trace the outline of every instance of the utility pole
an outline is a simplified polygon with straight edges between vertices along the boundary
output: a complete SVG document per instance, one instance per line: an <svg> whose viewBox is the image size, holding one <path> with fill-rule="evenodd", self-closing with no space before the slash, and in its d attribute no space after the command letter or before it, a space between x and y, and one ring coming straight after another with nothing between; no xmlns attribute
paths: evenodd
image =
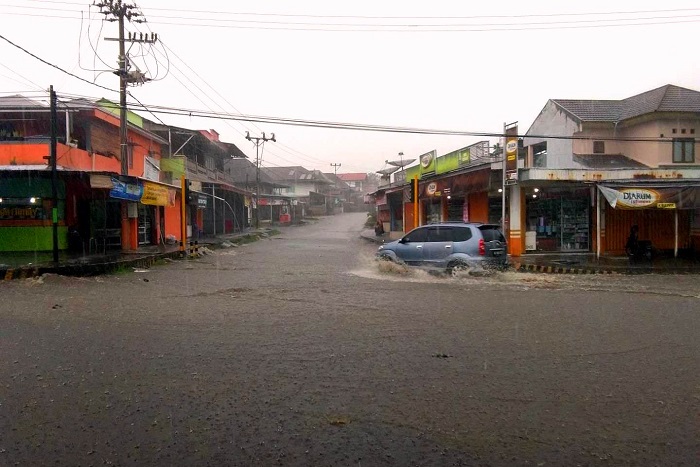
<svg viewBox="0 0 700 467"><path fill-rule="evenodd" d="M329 164L334 168L334 174L337 178L337 171L340 166L341 166L341 163L333 163Z"/></svg>
<svg viewBox="0 0 700 467"><path fill-rule="evenodd" d="M254 143L256 150L256 182L255 205L255 226L257 230L259 227L259 210L260 188L260 148L268 141L276 142L275 134L272 132L271 137L267 138L264 132L263 132L261 137L251 137L248 131L246 133L246 139Z"/></svg>
<svg viewBox="0 0 700 467"><path fill-rule="evenodd" d="M57 97L52 84L50 87L50 116L51 120L50 127L50 158L52 177L52 221L53 231L52 235L53 245L53 261L57 266L58 262L58 203L57 184L58 184L57 175Z"/></svg>
<svg viewBox="0 0 700 467"><path fill-rule="evenodd" d="M119 41L118 71L113 72L120 77L120 143L121 175L128 175L127 122L126 89L128 84L142 84L149 80L144 74L137 70L131 72L129 60L126 55L125 42L136 43L155 43L158 39L156 34L147 35L129 33L128 39L125 35L125 20L130 22L139 23L145 22L136 5L127 3L122 0L102 0L95 4L105 16L106 21L118 22L118 38L106 38L107 41Z"/></svg>
<svg viewBox="0 0 700 467"><path fill-rule="evenodd" d="M108 22L118 22L118 38L104 38L108 41L119 41L118 69L114 73L118 75L120 80L120 163L122 176L127 176L129 168L127 130L127 117L126 90L128 84L142 84L149 80L145 75L138 70L130 71L131 66L125 50L125 42L136 43L155 43L158 36L151 32L150 38L142 33L138 35L130 32L128 38L125 37L125 21L140 23L146 22L135 4L129 4L124 0L101 0L95 4ZM121 204L122 236L122 247L130 248L130 240L125 241L123 237L130 238L130 225L128 217L128 203L124 200ZM184 186L182 192L184 198Z"/></svg>

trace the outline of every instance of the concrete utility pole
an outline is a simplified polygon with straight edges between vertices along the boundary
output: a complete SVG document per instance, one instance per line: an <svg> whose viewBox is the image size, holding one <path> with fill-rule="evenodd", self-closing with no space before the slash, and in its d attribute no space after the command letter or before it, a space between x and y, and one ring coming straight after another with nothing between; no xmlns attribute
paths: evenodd
<svg viewBox="0 0 700 467"><path fill-rule="evenodd" d="M118 38L104 38L108 41L119 41L118 69L114 73L118 75L120 80L120 167L122 176L127 176L129 169L129 158L127 134L127 120L126 89L128 84L142 84L149 80L145 75L138 70L130 71L130 65L125 48L125 42L136 43L153 43L157 41L157 35L151 33L151 37L129 33L129 37L125 39L125 20L137 23L145 22L136 5L128 4L122 0L102 0L95 4L108 22L118 22ZM129 249L133 247L132 243L131 226L128 213L128 202L121 201L122 248ZM184 186L182 190L184 198Z"/></svg>
<svg viewBox="0 0 700 467"><path fill-rule="evenodd" d="M120 77L120 143L121 175L128 175L127 122L126 89L128 84L142 84L149 80L145 75L138 70L131 72L125 49L125 43L155 43L158 39L156 34L151 33L150 37L146 34L129 34L128 38L125 37L125 20L137 23L144 23L141 12L135 11L138 7L121 0L103 0L95 4L105 16L106 21L118 22L119 38L106 38L107 41L119 41L118 70L114 72Z"/></svg>
<svg viewBox="0 0 700 467"><path fill-rule="evenodd" d="M329 164L334 168L334 174L337 178L337 172L338 168L343 164L340 163L333 163Z"/></svg>
<svg viewBox="0 0 700 467"><path fill-rule="evenodd" d="M52 228L53 250L53 262L58 265L58 212L58 200L57 187L58 183L57 172L57 98L52 84L50 87L50 113L51 117L50 140L50 160L52 176Z"/></svg>
<svg viewBox="0 0 700 467"><path fill-rule="evenodd" d="M259 210L260 188L260 153L259 148L264 145L265 142L269 141L276 142L275 134L272 132L271 137L267 138L264 132L263 132L261 137L251 137L248 131L246 133L246 139L254 143L256 150L256 179L255 208L255 226L257 230L259 227Z"/></svg>

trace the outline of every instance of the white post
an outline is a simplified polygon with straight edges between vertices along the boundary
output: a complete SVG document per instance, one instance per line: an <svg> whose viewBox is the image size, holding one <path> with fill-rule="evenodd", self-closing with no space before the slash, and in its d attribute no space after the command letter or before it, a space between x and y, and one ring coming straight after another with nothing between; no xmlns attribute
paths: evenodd
<svg viewBox="0 0 700 467"><path fill-rule="evenodd" d="M678 209L675 209L674 212L674 257L675 259L678 255L678 226L679 222Z"/></svg>
<svg viewBox="0 0 700 467"><path fill-rule="evenodd" d="M597 188L595 191L596 207L596 256L599 260L601 253L601 205L600 192Z"/></svg>
<svg viewBox="0 0 700 467"><path fill-rule="evenodd" d="M216 236L216 204L215 187L213 183L212 185L212 207L213 207L212 211L213 219L212 223L213 229L213 235Z"/></svg>
<svg viewBox="0 0 700 467"><path fill-rule="evenodd" d="M504 121L503 128L502 163L502 209L501 226L504 237L508 235L506 229L506 143L507 145L506 126L507 125Z"/></svg>
<svg viewBox="0 0 700 467"><path fill-rule="evenodd" d="M66 129L65 127L66 139L65 143L67 147L71 143L70 132L70 115L68 110L66 110L65 115L65 121Z"/></svg>

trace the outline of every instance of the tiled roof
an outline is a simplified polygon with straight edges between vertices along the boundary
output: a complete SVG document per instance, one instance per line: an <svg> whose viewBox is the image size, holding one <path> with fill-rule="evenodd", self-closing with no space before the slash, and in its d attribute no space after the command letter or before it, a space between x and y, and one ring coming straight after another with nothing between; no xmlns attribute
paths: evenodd
<svg viewBox="0 0 700 467"><path fill-rule="evenodd" d="M581 121L617 121L622 107L621 101L603 100L585 100L555 99L553 102Z"/></svg>
<svg viewBox="0 0 700 467"><path fill-rule="evenodd" d="M256 184L256 168L254 163L247 159L239 158L233 158L228 160L224 164L224 171L229 174L236 184L240 186L247 183L250 188ZM277 184L266 174L264 170L260 170L260 181L262 184L273 185L277 186Z"/></svg>
<svg viewBox="0 0 700 467"><path fill-rule="evenodd" d="M315 179L312 172L301 166L290 166L288 167L265 167L263 170L273 179L278 181L311 180Z"/></svg>
<svg viewBox="0 0 700 467"><path fill-rule="evenodd" d="M368 178L366 173L338 173L337 177L347 182L348 181L364 181Z"/></svg>
<svg viewBox="0 0 700 467"><path fill-rule="evenodd" d="M669 84L622 100L588 100L552 99L554 103L580 121L598 121L617 122L654 112L700 112L700 92Z"/></svg>

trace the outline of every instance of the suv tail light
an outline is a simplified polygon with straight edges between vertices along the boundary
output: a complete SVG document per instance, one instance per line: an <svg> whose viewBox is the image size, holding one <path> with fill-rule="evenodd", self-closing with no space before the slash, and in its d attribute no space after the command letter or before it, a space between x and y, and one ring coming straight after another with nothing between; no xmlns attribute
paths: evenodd
<svg viewBox="0 0 700 467"><path fill-rule="evenodd" d="M485 247L485 243L483 238L479 240L479 255L483 256L486 254Z"/></svg>

